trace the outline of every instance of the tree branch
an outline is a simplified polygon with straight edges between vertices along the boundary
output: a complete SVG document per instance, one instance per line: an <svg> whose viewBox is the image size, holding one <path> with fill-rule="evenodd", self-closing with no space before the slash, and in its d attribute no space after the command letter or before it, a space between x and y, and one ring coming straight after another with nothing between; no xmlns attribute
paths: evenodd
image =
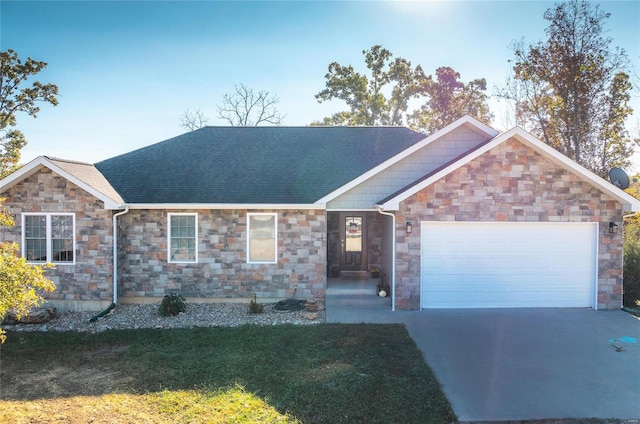
<svg viewBox="0 0 640 424"><path fill-rule="evenodd" d="M276 106L280 99L274 95L272 97L268 91L260 91L255 93L253 89L242 84L235 86L235 91L234 95L224 94L222 104L217 106L218 117L226 121L232 126L257 126L261 124L267 123L280 126L286 115L281 115Z"/></svg>

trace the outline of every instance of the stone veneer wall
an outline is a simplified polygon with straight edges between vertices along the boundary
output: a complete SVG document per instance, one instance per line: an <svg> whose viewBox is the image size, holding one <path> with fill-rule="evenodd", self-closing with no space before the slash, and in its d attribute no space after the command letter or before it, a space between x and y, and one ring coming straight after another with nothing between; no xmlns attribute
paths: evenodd
<svg viewBox="0 0 640 424"><path fill-rule="evenodd" d="M612 235L608 231L608 221L617 221L621 229L622 206L616 201L516 140L510 139L402 202L397 217L396 305L398 309L420 309L420 256L421 238L419 221L503 221L552 222L599 222L598 261L598 309L619 309L622 305L622 276L623 252L622 231ZM406 220L414 223L412 234L406 235L404 229Z"/></svg>
<svg viewBox="0 0 640 424"><path fill-rule="evenodd" d="M326 286L326 215L324 210L274 211L264 210L248 212L278 212L278 247L276 264L249 264L246 260L246 240L247 210L132 210L118 218L122 255L119 261L119 295L123 302L155 302L166 294L177 291L193 302L224 301L249 301L256 295L259 300L281 300L295 295L300 298L315 298L324 299ZM198 212L198 263L190 264L167 263L167 215L171 212Z"/></svg>
<svg viewBox="0 0 640 424"><path fill-rule="evenodd" d="M16 225L10 228L2 228L2 242L9 241L22 244L21 214L25 212L60 213L75 213L75 238L76 242L75 265L56 265L55 269L46 270L46 276L56 284L57 288L54 292L44 294L49 305L64 310L85 310L96 311L106 308L112 301L112 218L112 211L105 210L101 201L66 179L45 168L25 179L0 195L6 198L4 205L14 218Z"/></svg>

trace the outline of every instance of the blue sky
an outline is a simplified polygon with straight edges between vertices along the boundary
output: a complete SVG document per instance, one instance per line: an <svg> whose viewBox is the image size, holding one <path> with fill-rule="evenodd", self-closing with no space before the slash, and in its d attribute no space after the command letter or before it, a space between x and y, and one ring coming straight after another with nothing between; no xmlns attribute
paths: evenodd
<svg viewBox="0 0 640 424"><path fill-rule="evenodd" d="M496 85L503 84L509 72L510 43L521 38L532 41L545 39L543 13L555 2L521 1L311 2L123 1L0 1L0 50L15 49L23 60L28 56L49 64L37 79L59 85L59 106L44 106L37 119L20 114L17 122L29 141L21 156L24 163L40 155L95 162L181 134L179 116L188 108L199 108L209 116L209 125L225 125L214 116L224 94L232 92L235 84L242 83L257 90L267 90L280 96L279 110L286 115L284 125L305 125L346 107L338 101L319 104L313 96L324 88L324 75L332 60L364 71L362 51L378 43L433 75L437 67L449 66L461 73L463 81L486 77L490 95ZM612 14L606 27L615 44L626 49L637 74L640 70L640 1L600 1L601 7ZM492 125L501 131L510 125L493 101L495 120ZM634 107L640 110L640 95L636 89L633 100Z"/></svg>

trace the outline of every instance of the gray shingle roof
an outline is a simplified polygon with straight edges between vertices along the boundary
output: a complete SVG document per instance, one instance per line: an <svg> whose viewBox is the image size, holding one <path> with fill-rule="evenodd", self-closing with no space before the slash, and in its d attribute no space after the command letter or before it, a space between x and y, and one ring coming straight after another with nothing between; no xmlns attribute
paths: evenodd
<svg viewBox="0 0 640 424"><path fill-rule="evenodd" d="M96 168L103 174L127 203L170 203L305 204L312 203L423 139L424 135L402 127L205 127L95 164Z"/></svg>

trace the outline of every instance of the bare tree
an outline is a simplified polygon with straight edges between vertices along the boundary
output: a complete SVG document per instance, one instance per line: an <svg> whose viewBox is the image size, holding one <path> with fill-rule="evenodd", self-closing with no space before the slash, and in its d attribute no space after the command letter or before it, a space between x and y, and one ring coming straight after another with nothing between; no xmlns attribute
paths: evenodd
<svg viewBox="0 0 640 424"><path fill-rule="evenodd" d="M208 120L200 109L196 109L192 111L188 109L180 116L180 126L190 131L192 131L206 126Z"/></svg>
<svg viewBox="0 0 640 424"><path fill-rule="evenodd" d="M276 106L280 99L275 95L271 95L270 92L262 90L257 92L243 84L235 85L235 92L232 94L224 94L222 105L217 105L218 117L226 121L232 126L257 126L261 124L267 124L280 125L287 115L281 115Z"/></svg>

